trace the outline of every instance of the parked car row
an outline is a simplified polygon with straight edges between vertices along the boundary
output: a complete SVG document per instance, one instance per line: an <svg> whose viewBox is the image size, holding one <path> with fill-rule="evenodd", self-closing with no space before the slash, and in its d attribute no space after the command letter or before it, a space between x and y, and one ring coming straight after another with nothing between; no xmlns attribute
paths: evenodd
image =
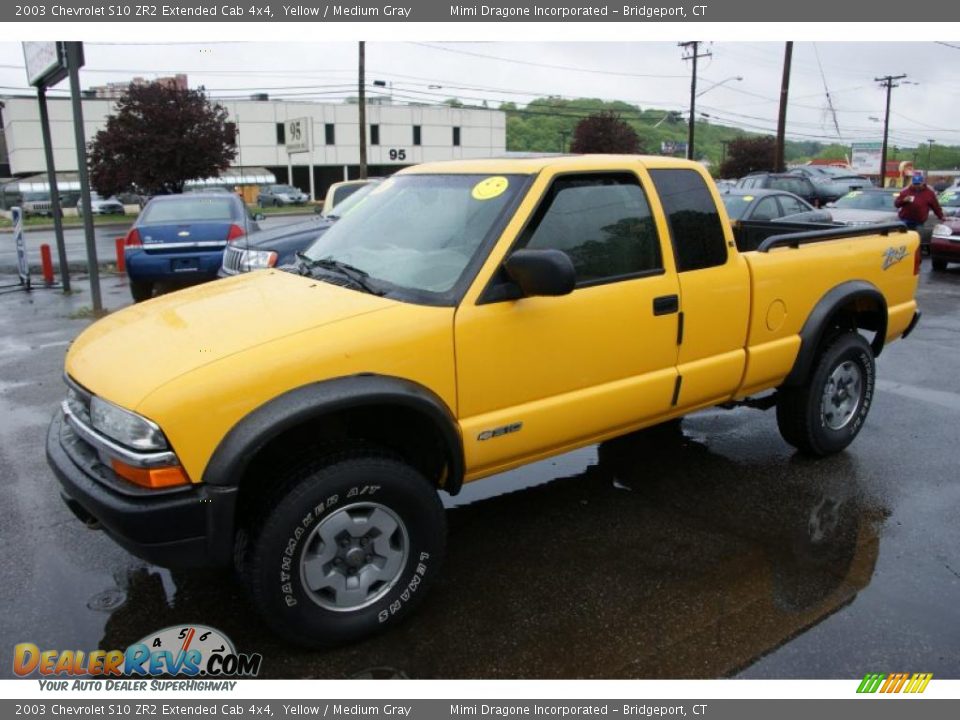
<svg viewBox="0 0 960 720"><path fill-rule="evenodd" d="M835 201L852 191L873 187L869 179L839 168L820 166L804 166L785 173L759 172L751 173L738 181L735 187L745 189L770 189L788 192L800 197L815 207L819 207Z"/></svg>
<svg viewBox="0 0 960 720"><path fill-rule="evenodd" d="M350 191L328 193L328 205L323 216L315 216L305 221L269 230L261 230L262 214L252 215L240 197L234 193L217 188L190 191L180 195L158 196L149 201L125 238L125 258L131 293L136 303L148 299L161 287L188 285L263 268L291 265L297 261L296 254L306 249L342 216L361 204L381 179L336 183L332 190L348 185ZM308 196L283 185L272 185L266 191L267 205L292 203ZM261 189L260 204L264 206L265 190Z"/></svg>

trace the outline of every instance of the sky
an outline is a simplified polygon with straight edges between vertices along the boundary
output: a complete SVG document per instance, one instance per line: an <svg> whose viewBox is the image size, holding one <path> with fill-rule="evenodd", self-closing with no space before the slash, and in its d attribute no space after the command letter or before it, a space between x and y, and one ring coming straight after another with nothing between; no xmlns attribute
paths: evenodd
<svg viewBox="0 0 960 720"><path fill-rule="evenodd" d="M373 91L392 95L395 102L413 101L435 103L451 97L496 107L503 100L522 104L547 95L625 100L640 107L685 111L689 108L691 62L682 60L684 52L675 42L429 42L367 42L367 82L383 81L387 87ZM892 93L890 144L904 149L934 143L960 146L960 75L956 71L960 57L960 42L800 42L794 45L786 134L793 139L843 143L880 141L886 92L874 79L886 75L908 75ZM235 98L266 91L273 99L338 101L357 92L357 43L239 42L132 44L85 41L86 65L81 72L81 87L128 80L135 74L149 78L186 72L191 87L205 86L213 97ZM776 127L785 43L719 41L700 45L709 56L699 60L697 113L708 113L710 122L773 134ZM20 43L0 42L0 95L28 92ZM67 94L65 81L52 94Z"/></svg>

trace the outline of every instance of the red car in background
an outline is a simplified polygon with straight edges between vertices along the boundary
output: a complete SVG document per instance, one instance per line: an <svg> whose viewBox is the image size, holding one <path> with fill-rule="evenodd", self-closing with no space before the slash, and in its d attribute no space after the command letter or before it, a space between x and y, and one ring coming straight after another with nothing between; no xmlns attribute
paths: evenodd
<svg viewBox="0 0 960 720"><path fill-rule="evenodd" d="M945 270L949 263L960 263L960 217L948 217L934 227L930 245L930 253L933 270L940 271Z"/></svg>

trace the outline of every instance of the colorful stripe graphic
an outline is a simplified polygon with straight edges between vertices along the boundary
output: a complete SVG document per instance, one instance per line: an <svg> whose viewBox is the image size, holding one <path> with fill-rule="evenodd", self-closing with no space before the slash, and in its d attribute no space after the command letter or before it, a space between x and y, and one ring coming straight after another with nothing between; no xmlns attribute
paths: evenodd
<svg viewBox="0 0 960 720"><path fill-rule="evenodd" d="M890 674L874 673L867 673L857 689L857 693L910 693L914 694L923 693L932 678L932 673L894 673Z"/></svg>

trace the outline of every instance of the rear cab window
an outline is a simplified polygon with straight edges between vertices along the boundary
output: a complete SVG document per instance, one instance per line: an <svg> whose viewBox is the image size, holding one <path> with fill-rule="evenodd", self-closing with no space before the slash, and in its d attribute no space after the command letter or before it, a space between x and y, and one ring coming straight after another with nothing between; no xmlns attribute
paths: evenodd
<svg viewBox="0 0 960 720"><path fill-rule="evenodd" d="M727 262L727 244L717 206L704 178L694 169L653 169L649 171L666 216L676 259L678 273L723 265Z"/></svg>

